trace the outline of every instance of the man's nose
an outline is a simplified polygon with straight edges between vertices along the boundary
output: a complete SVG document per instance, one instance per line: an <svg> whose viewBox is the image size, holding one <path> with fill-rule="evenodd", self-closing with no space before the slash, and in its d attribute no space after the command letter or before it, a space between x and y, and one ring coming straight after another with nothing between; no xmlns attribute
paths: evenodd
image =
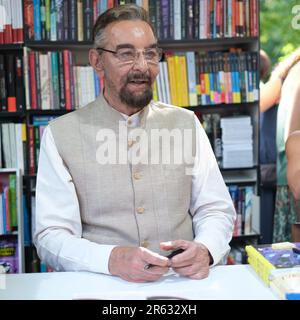
<svg viewBox="0 0 300 320"><path fill-rule="evenodd" d="M134 62L134 69L144 70L148 69L148 64L143 53L139 52L136 57L135 61Z"/></svg>

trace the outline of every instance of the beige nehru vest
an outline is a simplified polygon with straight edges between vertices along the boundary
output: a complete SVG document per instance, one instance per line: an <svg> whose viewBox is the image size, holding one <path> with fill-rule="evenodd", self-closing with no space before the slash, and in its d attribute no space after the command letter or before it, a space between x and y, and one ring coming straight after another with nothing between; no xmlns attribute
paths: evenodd
<svg viewBox="0 0 300 320"><path fill-rule="evenodd" d="M189 164L166 164L161 161L157 163L131 163L127 161L114 164L99 164L97 153L103 142L99 141L99 131L105 129L116 133L118 146L119 121L124 125L128 123L121 114L107 104L103 96L99 96L96 100L83 108L53 120L50 124L52 134L59 153L72 178L78 198L82 223L82 237L97 243L130 246L143 246L160 253L159 242L180 239L193 240L192 220L189 211L191 196L192 176L187 174L185 169L193 166L193 157L188 158ZM150 129L166 129L171 130L175 128L181 132L186 129L192 132L191 147L193 156L195 152L195 124L193 112L176 107L152 102L140 114L140 127L150 136ZM132 128L128 125L128 137L122 136L121 140L126 139L126 148L133 148L129 138ZM174 150L174 144L171 144L171 155ZM162 147L160 143L158 151L163 152Z"/></svg>

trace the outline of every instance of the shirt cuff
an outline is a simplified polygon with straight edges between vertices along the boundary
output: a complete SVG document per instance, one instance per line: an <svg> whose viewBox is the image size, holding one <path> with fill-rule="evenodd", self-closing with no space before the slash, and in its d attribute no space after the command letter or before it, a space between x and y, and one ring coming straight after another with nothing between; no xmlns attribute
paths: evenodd
<svg viewBox="0 0 300 320"><path fill-rule="evenodd" d="M95 244L95 246L90 258L90 269L89 271L93 272L102 273L110 275L112 274L109 271L108 265L111 252L116 246L117 245L103 245Z"/></svg>
<svg viewBox="0 0 300 320"><path fill-rule="evenodd" d="M211 255L213 259L213 264L210 265L210 267L214 266L218 264L225 264L224 259L229 252L231 247L227 246L227 250L221 250L220 247L216 246L216 244L210 239L202 237L200 237L193 240L196 241L194 242L200 243L206 247Z"/></svg>

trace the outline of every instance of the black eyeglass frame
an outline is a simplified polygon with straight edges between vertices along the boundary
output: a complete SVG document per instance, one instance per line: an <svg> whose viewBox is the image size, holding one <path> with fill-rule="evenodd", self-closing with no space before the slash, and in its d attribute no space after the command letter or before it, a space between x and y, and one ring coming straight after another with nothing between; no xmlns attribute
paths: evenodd
<svg viewBox="0 0 300 320"><path fill-rule="evenodd" d="M96 51L100 50L106 52L111 53L115 55L119 52L116 51L107 49L99 47L98 47L94 49L98 50ZM162 60L163 56L163 49L159 47L155 47L156 51L157 49L159 54L159 59L157 63L154 64L157 64ZM127 48L129 49L133 49L134 48ZM150 48L148 49L152 49L154 48ZM137 51L138 50L134 49L135 50ZM124 49L123 47L122 49ZM145 52L145 49L144 50Z"/></svg>

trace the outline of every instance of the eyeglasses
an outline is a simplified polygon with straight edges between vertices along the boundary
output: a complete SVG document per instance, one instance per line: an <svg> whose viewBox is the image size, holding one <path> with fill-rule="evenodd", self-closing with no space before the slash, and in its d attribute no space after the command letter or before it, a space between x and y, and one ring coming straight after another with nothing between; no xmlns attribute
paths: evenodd
<svg viewBox="0 0 300 320"><path fill-rule="evenodd" d="M138 50L134 48L120 48L115 51L102 48L96 48L96 50L99 50L107 52L114 54L117 59L122 63L131 64L135 62L139 57L139 56L142 52L144 58L148 64L153 64L157 65L161 59L162 58L163 50L160 48L157 47L153 48L149 48L142 50Z"/></svg>

